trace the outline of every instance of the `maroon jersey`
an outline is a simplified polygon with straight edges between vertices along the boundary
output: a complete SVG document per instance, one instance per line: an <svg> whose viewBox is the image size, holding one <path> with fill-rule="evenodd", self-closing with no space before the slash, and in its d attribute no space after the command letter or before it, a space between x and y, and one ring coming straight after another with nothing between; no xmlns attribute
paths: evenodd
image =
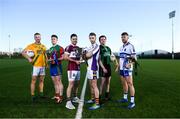
<svg viewBox="0 0 180 119"><path fill-rule="evenodd" d="M71 44L72 45L67 46L65 49L65 53L69 54L69 57L74 60L80 60L80 56L78 51L79 47ZM80 69L80 65L77 65L75 62L69 61L68 66L68 70L75 70L79 71Z"/></svg>

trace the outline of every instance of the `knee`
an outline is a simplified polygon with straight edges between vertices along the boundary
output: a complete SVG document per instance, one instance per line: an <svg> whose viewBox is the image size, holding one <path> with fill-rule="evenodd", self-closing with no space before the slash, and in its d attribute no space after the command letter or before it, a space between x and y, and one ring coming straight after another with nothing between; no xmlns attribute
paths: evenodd
<svg viewBox="0 0 180 119"><path fill-rule="evenodd" d="M31 84L35 84L36 82L36 78L32 78L31 83Z"/></svg>
<svg viewBox="0 0 180 119"><path fill-rule="evenodd" d="M129 87L133 87L133 83L131 82L127 82L127 83Z"/></svg>
<svg viewBox="0 0 180 119"><path fill-rule="evenodd" d="M96 83L93 83L92 86L94 88L96 88L97 87Z"/></svg>
<svg viewBox="0 0 180 119"><path fill-rule="evenodd" d="M39 79L39 83L43 83L44 81L44 77L40 77Z"/></svg>
<svg viewBox="0 0 180 119"><path fill-rule="evenodd" d="M39 83L43 83L45 81L42 79L40 79Z"/></svg>

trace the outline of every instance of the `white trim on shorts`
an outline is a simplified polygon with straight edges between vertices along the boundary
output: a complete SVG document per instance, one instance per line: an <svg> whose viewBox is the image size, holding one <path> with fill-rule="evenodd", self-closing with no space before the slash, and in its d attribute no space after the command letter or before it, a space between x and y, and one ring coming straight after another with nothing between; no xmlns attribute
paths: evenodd
<svg viewBox="0 0 180 119"><path fill-rule="evenodd" d="M45 67L39 67L33 66L32 76L44 76L45 74Z"/></svg>
<svg viewBox="0 0 180 119"><path fill-rule="evenodd" d="M67 72L68 76L68 80L71 81L76 81L80 80L80 71L74 70L68 70Z"/></svg>
<svg viewBox="0 0 180 119"><path fill-rule="evenodd" d="M96 72L96 79L99 79L99 70L95 71L88 69L87 70L87 77L89 80L93 80L94 79L94 75L93 72Z"/></svg>

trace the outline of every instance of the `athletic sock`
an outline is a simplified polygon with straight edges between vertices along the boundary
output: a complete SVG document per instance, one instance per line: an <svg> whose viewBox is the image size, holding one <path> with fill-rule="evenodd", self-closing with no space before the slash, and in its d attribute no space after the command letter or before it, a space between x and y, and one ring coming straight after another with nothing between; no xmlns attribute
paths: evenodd
<svg viewBox="0 0 180 119"><path fill-rule="evenodd" d="M123 96L124 99L127 99L128 95L128 93L124 93Z"/></svg>
<svg viewBox="0 0 180 119"><path fill-rule="evenodd" d="M94 100L94 94L91 94L91 100Z"/></svg>
<svg viewBox="0 0 180 119"><path fill-rule="evenodd" d="M72 96L77 97L77 94L75 93L72 94L74 95Z"/></svg>
<svg viewBox="0 0 180 119"><path fill-rule="evenodd" d="M30 96L33 98L36 96L34 94Z"/></svg>
<svg viewBox="0 0 180 119"><path fill-rule="evenodd" d="M134 96L131 96L131 98L130 102L133 103L134 103Z"/></svg>
<svg viewBox="0 0 180 119"><path fill-rule="evenodd" d="M109 92L106 92L105 94L105 98L109 99L110 95L109 97Z"/></svg>
<svg viewBox="0 0 180 119"><path fill-rule="evenodd" d="M39 94L40 96L44 96L43 92L40 92Z"/></svg>
<svg viewBox="0 0 180 119"><path fill-rule="evenodd" d="M69 97L68 96L66 100L68 101L71 101L71 98Z"/></svg>
<svg viewBox="0 0 180 119"><path fill-rule="evenodd" d="M63 96L61 95L59 95L60 100L63 100Z"/></svg>
<svg viewBox="0 0 180 119"><path fill-rule="evenodd" d="M95 98L95 104L99 105L99 98Z"/></svg>
<svg viewBox="0 0 180 119"><path fill-rule="evenodd" d="M59 93L56 93L55 96L58 97L60 96Z"/></svg>

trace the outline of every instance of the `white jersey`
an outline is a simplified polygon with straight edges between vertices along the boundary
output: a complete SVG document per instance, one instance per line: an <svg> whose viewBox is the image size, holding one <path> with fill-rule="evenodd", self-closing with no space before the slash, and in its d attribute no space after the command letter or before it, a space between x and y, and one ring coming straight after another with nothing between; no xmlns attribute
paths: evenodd
<svg viewBox="0 0 180 119"><path fill-rule="evenodd" d="M130 62L128 62L128 57L134 57L136 60L136 54L134 46L130 43L129 42L125 44L121 47L118 56L119 54L119 58L120 70L127 70L132 71L133 70L133 66L132 64L131 68L127 69L126 67L125 69L126 64Z"/></svg>
<svg viewBox="0 0 180 119"><path fill-rule="evenodd" d="M97 71L99 68L99 62L98 64L99 56L99 45L96 43L92 44L88 49L87 47L87 52L92 52L93 50L93 56L89 59L87 60L88 66L88 70L90 70Z"/></svg>

